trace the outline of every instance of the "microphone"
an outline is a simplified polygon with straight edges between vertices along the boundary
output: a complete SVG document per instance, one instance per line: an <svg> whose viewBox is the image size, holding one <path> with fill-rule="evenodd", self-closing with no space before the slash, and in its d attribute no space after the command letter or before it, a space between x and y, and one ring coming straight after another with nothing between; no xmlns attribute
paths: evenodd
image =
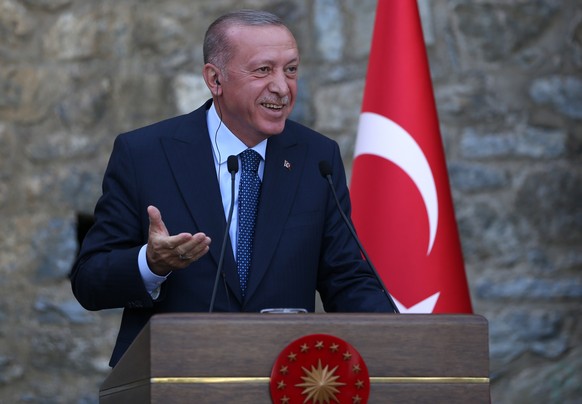
<svg viewBox="0 0 582 404"><path fill-rule="evenodd" d="M378 281L392 306L395 313L400 313L396 305L368 255L361 243L352 225L342 209L339 202L332 179L332 169L329 163L323 160L319 162L319 169L321 174L328 182L336 203L336 205L353 238L356 242L360 250L363 254L373 273L377 281Z"/></svg>
<svg viewBox="0 0 582 404"><path fill-rule="evenodd" d="M222 270L226 247L228 240L229 230L232 219L234 207L235 191L235 176L239 169L238 160L237 156L232 155L227 158L227 165L228 171L231 175L231 199L227 221L221 249L219 259L212 295L209 308L209 313L213 312L217 289Z"/></svg>

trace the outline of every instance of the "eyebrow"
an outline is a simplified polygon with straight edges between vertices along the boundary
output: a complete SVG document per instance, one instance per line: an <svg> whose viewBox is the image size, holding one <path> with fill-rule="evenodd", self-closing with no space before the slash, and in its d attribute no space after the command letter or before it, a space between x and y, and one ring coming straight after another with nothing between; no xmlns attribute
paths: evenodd
<svg viewBox="0 0 582 404"><path fill-rule="evenodd" d="M250 64L268 64L273 65L277 64L275 60L270 58L253 60L252 58L248 60L249 65ZM300 59L300 55L297 54L297 56L288 61L283 64L286 65L294 63L299 63L301 58Z"/></svg>

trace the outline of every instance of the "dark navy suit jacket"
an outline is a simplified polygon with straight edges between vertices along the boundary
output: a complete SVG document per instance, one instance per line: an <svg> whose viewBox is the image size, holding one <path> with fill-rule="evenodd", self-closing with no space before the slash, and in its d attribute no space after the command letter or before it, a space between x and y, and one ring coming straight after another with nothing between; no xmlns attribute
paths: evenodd
<svg viewBox="0 0 582 404"><path fill-rule="evenodd" d="M206 122L206 113L211 101L192 113L170 119L118 136L103 180L103 194L95 207L95 223L85 238L71 275L73 291L79 302L88 309L124 308L122 322L111 362L113 367L153 314L168 312L208 312L226 222ZM389 300L361 255L338 211L328 184L319 172L318 163L324 159L332 165L334 182L343 210L350 212L350 204L344 169L337 143L293 121L287 121L283 133L269 137L255 233L252 261L246 296L242 298L232 249L228 242L222 278L218 288L214 310L225 312L257 312L264 308L297 307L314 311L316 288L320 294L325 310L336 312L393 312ZM212 240L209 253L186 269L173 272L163 284L160 297L154 301L145 289L138 267L138 251L147 242L149 221L146 209L149 204L158 207L169 234L205 232Z"/></svg>

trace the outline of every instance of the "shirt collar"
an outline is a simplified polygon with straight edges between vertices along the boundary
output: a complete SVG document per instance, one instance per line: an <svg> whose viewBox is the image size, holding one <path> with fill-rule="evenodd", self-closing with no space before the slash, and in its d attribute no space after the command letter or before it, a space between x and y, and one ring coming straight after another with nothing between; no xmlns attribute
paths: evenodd
<svg viewBox="0 0 582 404"><path fill-rule="evenodd" d="M226 162L230 155L234 155L236 156L248 148L245 144L232 133L221 120L218 115L214 104L213 102L207 114L207 124L213 151L215 161L220 165ZM266 153L267 139L266 139L261 142L252 148L259 153L264 161Z"/></svg>

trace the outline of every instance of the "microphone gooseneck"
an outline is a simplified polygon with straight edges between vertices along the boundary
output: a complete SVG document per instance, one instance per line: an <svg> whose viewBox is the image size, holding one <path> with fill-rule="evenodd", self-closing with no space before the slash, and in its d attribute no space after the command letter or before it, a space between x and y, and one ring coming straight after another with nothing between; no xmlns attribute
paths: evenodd
<svg viewBox="0 0 582 404"><path fill-rule="evenodd" d="M332 179L332 170L331 165L326 161L324 160L319 162L319 169L322 177L326 179L330 187L339 212L343 220L347 226L353 238L356 242L360 250L364 256L376 279L378 281L387 297L395 313L400 313L389 292L381 278L360 241L352 225L342 209L338 199Z"/></svg>
<svg viewBox="0 0 582 404"><path fill-rule="evenodd" d="M209 313L213 312L217 289L222 270L226 247L228 239L229 230L231 223L234 209L235 189L235 176L239 169L237 156L232 155L227 158L227 166L228 170L231 175L231 201L224 235L221 248L215 281L213 286L213 290L209 308Z"/></svg>

